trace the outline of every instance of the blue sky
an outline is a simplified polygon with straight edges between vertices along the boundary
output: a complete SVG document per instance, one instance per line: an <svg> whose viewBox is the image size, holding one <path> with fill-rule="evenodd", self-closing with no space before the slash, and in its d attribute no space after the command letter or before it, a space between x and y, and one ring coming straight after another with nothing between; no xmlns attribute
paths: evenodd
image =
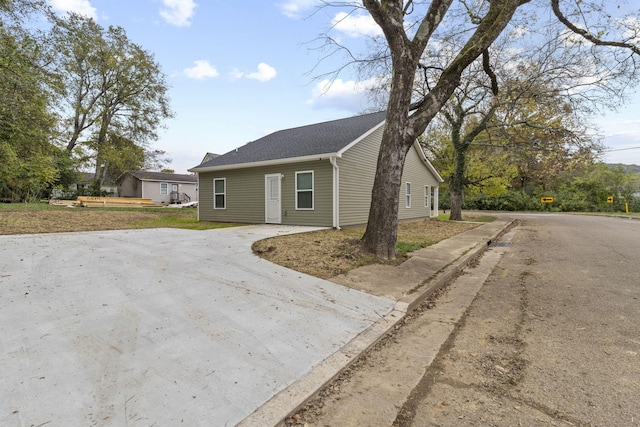
<svg viewBox="0 0 640 427"><path fill-rule="evenodd" d="M368 107L363 91L367 82L357 82L355 70L343 72L327 91L322 80L312 78L323 72L331 72L346 61L340 56L319 63L322 53L311 48L319 44L313 41L336 21L338 10L329 8L316 11L317 0L284 0L241 2L212 0L48 0L57 11L74 11L91 17L104 27L111 25L123 27L131 40L153 54L168 78L172 108L176 114L166 125L154 147L165 150L173 160L170 167L180 174L197 165L208 151L221 154L277 130L346 117L359 113ZM606 136L605 144L614 149L640 146L640 96L635 96L628 105L617 113L597 120ZM332 31L333 36L352 46L363 42L359 34L380 31L369 19L343 19ZM640 149L607 152L605 161L640 164Z"/></svg>

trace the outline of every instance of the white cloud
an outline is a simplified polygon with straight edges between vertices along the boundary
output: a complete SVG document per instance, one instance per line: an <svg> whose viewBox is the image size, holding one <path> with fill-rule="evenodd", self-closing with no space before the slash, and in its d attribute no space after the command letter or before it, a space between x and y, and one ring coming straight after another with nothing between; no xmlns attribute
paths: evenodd
<svg viewBox="0 0 640 427"><path fill-rule="evenodd" d="M196 60L193 67L184 70L185 75L189 78L201 80L207 78L216 78L219 74L215 67L205 60Z"/></svg>
<svg viewBox="0 0 640 427"><path fill-rule="evenodd" d="M261 82L266 82L276 77L277 73L276 69L265 63L260 63L257 67L257 71L252 73L245 73L238 70L231 71L230 77L233 79L239 79L244 78L257 80Z"/></svg>
<svg viewBox="0 0 640 427"><path fill-rule="evenodd" d="M197 5L193 0L162 0L162 2L165 7L160 9L160 14L165 20L169 24L177 26L188 26L192 23L190 21L194 14L194 11Z"/></svg>
<svg viewBox="0 0 640 427"><path fill-rule="evenodd" d="M352 80L346 81L339 79L333 81L329 80L324 80L318 83L312 91L312 98L306 104L319 108L332 108L349 111L355 113L362 112L367 106L367 94L370 89L378 85L381 79L375 77L368 80L357 82Z"/></svg>
<svg viewBox="0 0 640 427"><path fill-rule="evenodd" d="M256 72L248 74L247 78L252 79L259 80L257 81L265 82L275 78L276 74L277 74L276 69L272 67L265 63L260 63L257 68L258 68Z"/></svg>
<svg viewBox="0 0 640 427"><path fill-rule="evenodd" d="M381 29L369 14L361 14L357 15L340 12L332 19L332 24L335 29L351 37L372 36L378 36L383 34Z"/></svg>
<svg viewBox="0 0 640 427"><path fill-rule="evenodd" d="M285 2L277 5L281 10L284 15L290 18L300 18L303 14L305 12L310 9L320 1L317 0L289 0Z"/></svg>
<svg viewBox="0 0 640 427"><path fill-rule="evenodd" d="M89 0L49 0L51 7L56 10L64 12L74 12L81 15L86 16L93 19L97 19L97 9L92 6L91 5Z"/></svg>

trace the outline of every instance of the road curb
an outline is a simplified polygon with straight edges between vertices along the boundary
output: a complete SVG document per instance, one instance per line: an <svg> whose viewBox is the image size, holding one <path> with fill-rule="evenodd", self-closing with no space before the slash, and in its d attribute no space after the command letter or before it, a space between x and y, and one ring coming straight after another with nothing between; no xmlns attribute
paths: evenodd
<svg viewBox="0 0 640 427"><path fill-rule="evenodd" d="M398 304L406 304L407 308L405 313L410 313L431 296L435 292L443 287L448 283L470 264L482 256L484 252L488 249L491 243L499 240L501 236L508 232L515 223L515 220L511 219L503 227L495 232L488 240L480 242L474 247L445 267L433 277L425 280L425 289L416 294L412 294L402 299Z"/></svg>
<svg viewBox="0 0 640 427"><path fill-rule="evenodd" d="M601 215L589 215L597 217L600 216L612 218L626 219L629 220L640 220L640 217L636 216L626 215L605 214Z"/></svg>
<svg viewBox="0 0 640 427"><path fill-rule="evenodd" d="M486 240L480 242L441 270L433 277L426 279L419 291L407 296L396 302L394 309L379 320L366 330L359 334L339 350L323 361L304 376L287 387L276 395L237 425L239 427L258 427L282 425L286 419L316 397L323 388L341 375L362 354L369 350L410 313L426 300L435 292L442 288L459 274L466 267L481 256L487 249L492 241L496 241L514 225L515 220L510 220L501 228L497 230Z"/></svg>

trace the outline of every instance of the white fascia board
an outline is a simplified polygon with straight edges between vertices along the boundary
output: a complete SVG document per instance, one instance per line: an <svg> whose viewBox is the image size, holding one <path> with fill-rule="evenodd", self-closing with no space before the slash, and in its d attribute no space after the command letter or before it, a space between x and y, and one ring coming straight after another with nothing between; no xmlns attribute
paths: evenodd
<svg viewBox="0 0 640 427"><path fill-rule="evenodd" d="M361 141L375 131L385 123L385 120L384 120L366 132L343 148L337 153L337 157L342 157L342 154L355 145Z"/></svg>
<svg viewBox="0 0 640 427"><path fill-rule="evenodd" d="M286 164L318 160L328 160L332 157L341 157L341 153L325 153L323 154L311 155L298 157L286 158L255 162L240 163L225 165L205 167L201 168L197 167L188 170L190 172L194 172L199 173L239 169Z"/></svg>
<svg viewBox="0 0 640 427"><path fill-rule="evenodd" d="M149 182L162 182L171 183L190 184L197 184L197 181L183 181L179 180L161 179L162 180L156 179L148 179L144 178L146 179L139 179L140 181Z"/></svg>

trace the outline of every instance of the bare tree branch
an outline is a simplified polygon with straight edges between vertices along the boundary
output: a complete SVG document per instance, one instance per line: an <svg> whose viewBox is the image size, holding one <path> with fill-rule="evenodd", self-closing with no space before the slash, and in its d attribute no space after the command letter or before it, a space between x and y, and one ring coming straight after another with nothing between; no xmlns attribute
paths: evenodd
<svg viewBox="0 0 640 427"><path fill-rule="evenodd" d="M482 53L482 63L484 71L490 79L491 85L491 90L494 96L498 96L499 90L498 85L497 78L496 74L492 70L490 62L489 50L487 47Z"/></svg>
<svg viewBox="0 0 640 427"><path fill-rule="evenodd" d="M602 40L588 31L580 28L569 20L561 11L559 5L559 0L551 0L551 6L554 14L560 22L564 24L567 28L597 46L602 46L617 47L627 49L631 51L636 55L640 55L640 47L631 43L609 40Z"/></svg>

